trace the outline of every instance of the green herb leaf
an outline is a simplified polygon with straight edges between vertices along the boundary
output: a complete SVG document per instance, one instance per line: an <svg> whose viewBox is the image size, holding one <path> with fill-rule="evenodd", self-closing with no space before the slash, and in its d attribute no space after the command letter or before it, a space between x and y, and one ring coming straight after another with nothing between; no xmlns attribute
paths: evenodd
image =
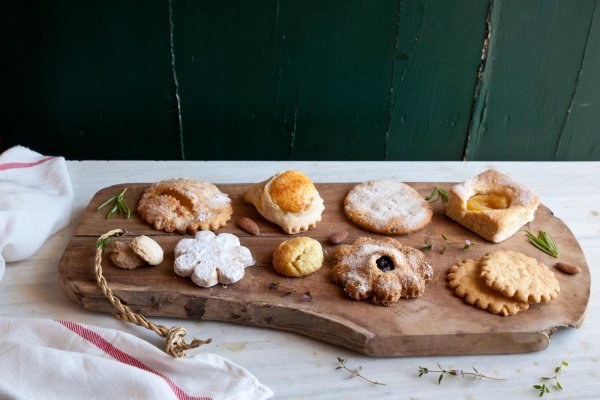
<svg viewBox="0 0 600 400"><path fill-rule="evenodd" d="M449 196L448 192L441 188L437 186L436 186L430 195L426 196L425 199L429 202L433 203L441 199L443 203L447 203L448 201Z"/></svg>
<svg viewBox="0 0 600 400"><path fill-rule="evenodd" d="M560 390L562 391L563 389L560 383L560 382L557 381L556 383L556 387Z"/></svg>
<svg viewBox="0 0 600 400"><path fill-rule="evenodd" d="M532 233L527 230L525 230L527 236L531 244L540 250L558 259L559 253L555 243L548 232L542 231L539 232L538 236L536 236Z"/></svg>
<svg viewBox="0 0 600 400"><path fill-rule="evenodd" d="M440 374L438 381L438 385L439 383L440 385L443 378L443 374L444 373Z"/></svg>
<svg viewBox="0 0 600 400"><path fill-rule="evenodd" d="M113 214L117 212L126 215L129 219L131 215L131 210L124 200L124 196L128 188L125 188L122 192L117 195L112 197L103 203L96 209L97 211L108 205L114 201L115 201L115 204L106 215L106 219L109 219Z"/></svg>

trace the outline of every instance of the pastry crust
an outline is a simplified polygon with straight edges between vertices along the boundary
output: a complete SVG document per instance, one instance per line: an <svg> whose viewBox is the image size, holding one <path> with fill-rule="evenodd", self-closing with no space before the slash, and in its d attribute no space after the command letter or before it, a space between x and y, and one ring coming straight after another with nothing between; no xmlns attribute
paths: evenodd
<svg viewBox="0 0 600 400"><path fill-rule="evenodd" d="M352 245L338 246L333 255L333 264L332 275L335 282L343 286L345 291L352 299L359 300L369 299L375 304L387 306L394 304L401 298L409 298L421 296L424 292L426 282L432 279L433 275L432 267L427 263L422 252L411 247L401 245L397 240L391 238L375 239L365 237L357 239ZM386 263L393 268L387 270L377 261L387 259Z"/></svg>
<svg viewBox="0 0 600 400"><path fill-rule="evenodd" d="M381 234L396 235L409 234L423 229L431 220L433 213L430 204L421 197L418 192L411 187L403 183L389 180L378 180L362 183L354 186L344 199L344 210L349 219L364 229Z"/></svg>
<svg viewBox="0 0 600 400"><path fill-rule="evenodd" d="M317 222L321 221L321 216L325 208L323 200L310 179L298 171L283 171L268 179L251 187L244 195L244 201L253 205L264 218L280 226L286 233L291 234L302 232L315 227Z"/></svg>
<svg viewBox="0 0 600 400"><path fill-rule="evenodd" d="M324 258L321 244L317 241L308 237L298 237L284 241L278 245L273 254L273 266L276 272L285 276L292 277L301 277L309 275L320 269L323 263Z"/></svg>
<svg viewBox="0 0 600 400"><path fill-rule="evenodd" d="M535 212L540 202L539 197L528 188L515 182L507 176L497 171L490 169L465 182L456 185L449 190L449 200L447 206L446 215L460 224L484 238L492 242L498 243L508 238L518 231L522 226L534 219ZM488 209L480 211L469 210L467 206L468 201L475 195L496 193L507 198L509 202L508 208L502 209Z"/></svg>
<svg viewBox="0 0 600 400"><path fill-rule="evenodd" d="M466 259L452 266L449 271L447 278L449 282L449 287L454 290L456 295L461 298L467 303L483 310L486 310L494 314L499 314L505 316L510 316L529 308L529 304L503 295L503 294L485 285L480 277L480 260L474 259Z"/></svg>
<svg viewBox="0 0 600 400"><path fill-rule="evenodd" d="M228 196L211 183L192 179L178 178L156 182L146 189L138 204L138 211L142 219L151 224L158 230L169 232L177 231L181 233L189 232L194 233L200 230L215 230L225 225L230 218L233 212L231 205L231 201Z"/></svg>

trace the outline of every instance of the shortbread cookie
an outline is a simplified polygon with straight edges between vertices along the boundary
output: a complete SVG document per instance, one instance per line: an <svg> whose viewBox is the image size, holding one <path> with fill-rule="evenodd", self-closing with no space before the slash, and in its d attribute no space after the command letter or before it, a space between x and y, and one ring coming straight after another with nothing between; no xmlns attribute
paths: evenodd
<svg viewBox="0 0 600 400"><path fill-rule="evenodd" d="M370 299L373 303L386 306L396 303L400 298L408 298L421 296L424 292L426 282L432 279L433 275L432 267L427 263L422 252L413 248L402 245L392 238L374 239L364 237L358 239L351 245L338 246L333 255L333 266L332 275L335 282L343 286L346 293L352 298L358 300Z"/></svg>
<svg viewBox="0 0 600 400"><path fill-rule="evenodd" d="M169 232L177 231L181 233L189 232L194 233L200 230L215 230L225 225L233 213L229 197L212 184L207 182L191 179L178 178L160 181L148 187L139 202L137 209L142 219L151 224L158 230Z"/></svg>
<svg viewBox="0 0 600 400"><path fill-rule="evenodd" d="M280 226L287 234L295 234L315 227L317 222L321 221L321 216L325 208L323 200L311 180L303 174L297 171L283 171L265 181L251 187L244 195L244 201L255 206L258 212L266 219Z"/></svg>
<svg viewBox="0 0 600 400"><path fill-rule="evenodd" d="M528 302L522 302L506 296L484 285L480 275L480 260L472 259L468 259L460 262L450 268L447 278L449 282L449 287L453 289L458 297L463 298L465 302L492 313L507 316L513 315L529 308Z"/></svg>
<svg viewBox="0 0 600 400"><path fill-rule="evenodd" d="M254 266L255 262L249 249L240 245L239 239L234 235L227 233L223 233L216 236L212 231L201 231L196 234L194 239L183 239L179 241L174 250L175 256L174 270L177 275L184 277L191 277L192 281L202 287L211 287L218 283L225 284L231 284L243 279L245 267Z"/></svg>
<svg viewBox="0 0 600 400"><path fill-rule="evenodd" d="M447 206L446 215L473 232L492 242L498 243L513 235L524 225L534 219L535 212L540 202L540 198L528 188L515 182L507 176L494 170L487 170L474 178L454 186L449 191L449 200Z"/></svg>
<svg viewBox="0 0 600 400"><path fill-rule="evenodd" d="M134 252L145 261L149 264L154 266L160 264L163 260L164 256L164 252L162 248L156 241L151 238L144 235L142 235L133 239L129 245Z"/></svg>
<svg viewBox="0 0 600 400"><path fill-rule="evenodd" d="M273 254L273 266L275 271L285 276L294 277L300 277L309 275L320 269L323 263L324 258L321 244L317 241L308 237L298 237L284 241L278 245Z"/></svg>
<svg viewBox="0 0 600 400"><path fill-rule="evenodd" d="M430 204L415 190L404 183L387 180L377 180L358 184L348 193L344 201L344 210L349 219L364 229L377 233L398 235L412 233L422 229L430 222L433 214Z"/></svg>
<svg viewBox="0 0 600 400"><path fill-rule="evenodd" d="M559 283L554 274L546 265L533 258L517 252L506 250L501 250L485 255L481 261L481 277L485 285L499 291L506 296L514 298L519 301L532 304L539 303L546 303L557 297L560 290Z"/></svg>

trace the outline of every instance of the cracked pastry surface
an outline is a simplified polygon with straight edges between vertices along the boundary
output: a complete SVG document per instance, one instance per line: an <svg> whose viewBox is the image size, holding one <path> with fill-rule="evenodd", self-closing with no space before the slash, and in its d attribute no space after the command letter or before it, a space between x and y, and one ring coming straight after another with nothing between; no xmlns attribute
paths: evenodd
<svg viewBox="0 0 600 400"><path fill-rule="evenodd" d="M446 211L446 215L460 224L484 238L492 242L498 243L508 238L518 231L522 226L534 219L535 212L540 202L539 197L528 188L516 182L507 176L495 170L488 170L471 179L456 185L449 190L449 199Z"/></svg>
<svg viewBox="0 0 600 400"><path fill-rule="evenodd" d="M155 229L170 232L177 231L181 233L189 232L194 233L200 230L215 230L225 225L230 218L233 212L230 198L213 184L199 180L180 178L158 181L146 189L138 204L138 212L143 220L153 225Z"/></svg>
<svg viewBox="0 0 600 400"><path fill-rule="evenodd" d="M343 286L347 295L356 300L370 299L373 303L386 306L394 304L401 298L419 297L424 293L426 282L433 278L433 269L426 261L422 252L411 247L401 245L397 240L391 238L375 239L364 237L358 239L351 245L338 246L333 255L333 264L332 275L335 282Z"/></svg>
<svg viewBox="0 0 600 400"><path fill-rule="evenodd" d="M192 281L202 287L211 287L218 283L225 284L231 284L243 279L245 268L256 264L249 249L240 245L239 239L234 235L227 233L216 235L210 231L199 231L194 238L181 239L176 246L174 252L175 257L174 272L181 277L191 277Z"/></svg>
<svg viewBox="0 0 600 400"><path fill-rule="evenodd" d="M407 234L415 232L425 227L431 220L433 213L431 206L418 192L411 187L403 183L389 180L376 180L358 184L351 189L344 200L344 211L350 220L364 229L377 233L395 235Z"/></svg>
<svg viewBox="0 0 600 400"><path fill-rule="evenodd" d="M273 254L273 266L276 272L282 275L290 277L300 277L309 275L320 269L323 263L324 257L321 244L317 241L308 237L300 237L287 240L279 244L276 248Z"/></svg>
<svg viewBox="0 0 600 400"><path fill-rule="evenodd" d="M325 209L323 200L320 196L312 181L299 171L283 171L268 179L251 187L244 195L244 201L255 206L258 212L266 219L280 226L286 233L291 234L302 232L315 227Z"/></svg>

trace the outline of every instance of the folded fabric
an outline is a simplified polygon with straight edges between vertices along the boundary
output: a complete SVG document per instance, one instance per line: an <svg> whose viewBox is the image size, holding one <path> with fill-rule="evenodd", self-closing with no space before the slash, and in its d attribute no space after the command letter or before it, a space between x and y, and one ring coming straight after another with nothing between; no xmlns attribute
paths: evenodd
<svg viewBox="0 0 600 400"><path fill-rule="evenodd" d="M199 353L187 358L175 359L154 346L129 334L115 330L88 326L68 321L58 321L43 319L11 318L0 317L1 332L0 339L0 398L31 399L185 399L221 400L266 399L273 395L272 391L244 369L217 355L204 353Z"/></svg>
<svg viewBox="0 0 600 400"><path fill-rule="evenodd" d="M64 157L45 156L20 146L16 146L0 154L0 281L5 272L5 262L18 261L29 257L34 254L51 235L68 225L72 210L73 192Z"/></svg>

